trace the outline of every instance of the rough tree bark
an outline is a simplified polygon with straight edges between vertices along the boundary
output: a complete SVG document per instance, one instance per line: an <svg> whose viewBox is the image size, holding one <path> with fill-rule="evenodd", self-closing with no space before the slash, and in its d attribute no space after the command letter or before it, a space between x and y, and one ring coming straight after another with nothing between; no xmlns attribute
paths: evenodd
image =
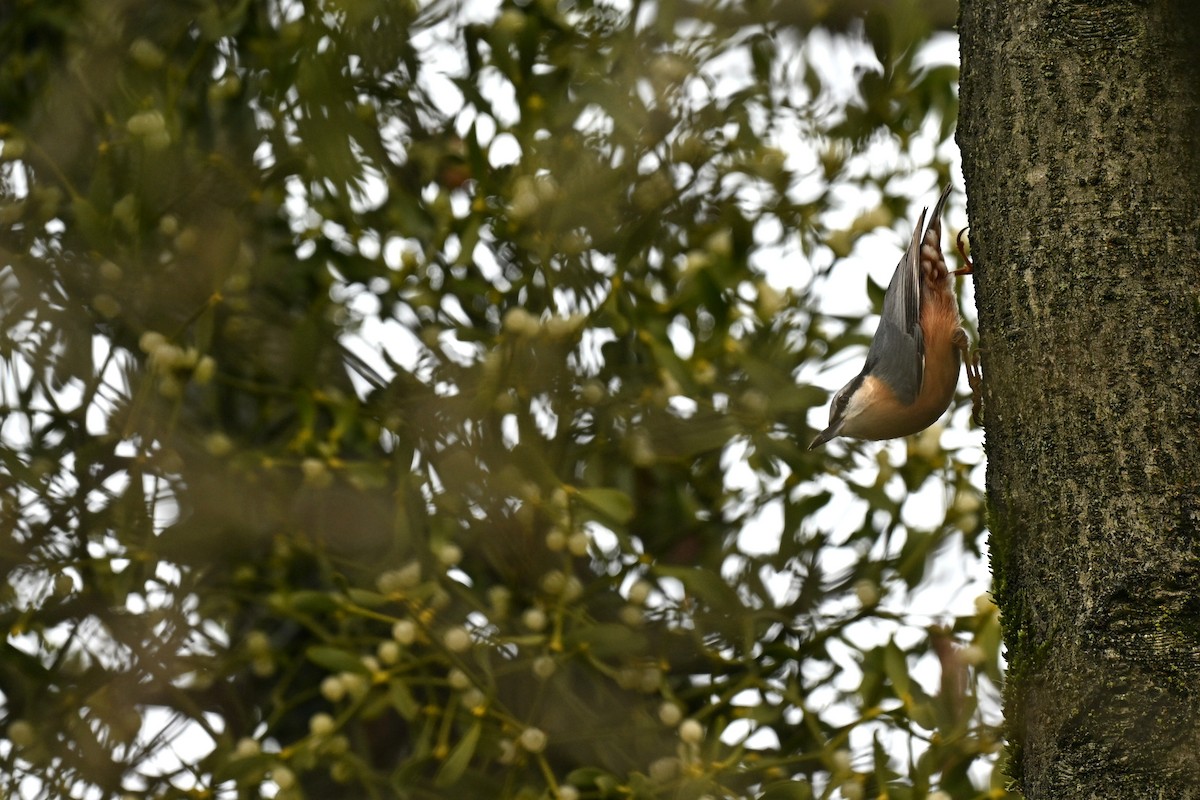
<svg viewBox="0 0 1200 800"><path fill-rule="evenodd" d="M996 592L1005 625L1010 671L1005 701L1016 781L1029 798L1200 798L1200 57L1200 3L1181 0L963 0L960 21L962 56L960 138L969 200L986 389L987 477Z"/></svg>

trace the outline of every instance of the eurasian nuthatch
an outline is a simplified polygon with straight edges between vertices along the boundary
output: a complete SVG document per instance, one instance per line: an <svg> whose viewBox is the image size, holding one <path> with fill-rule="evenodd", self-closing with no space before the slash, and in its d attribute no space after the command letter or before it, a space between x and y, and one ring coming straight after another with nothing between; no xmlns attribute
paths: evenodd
<svg viewBox="0 0 1200 800"><path fill-rule="evenodd" d="M951 188L948 184L935 205L929 224L921 235L927 213L923 210L907 250L899 262L884 297L881 318L861 372L834 395L830 408L829 425L812 441L811 450L838 436L875 440L898 438L921 431L936 421L950 405L958 380L960 357L965 363L978 417L979 370L977 353L973 360L969 354L969 339L961 324L950 275L969 274L971 267L949 272L941 248L941 211Z"/></svg>

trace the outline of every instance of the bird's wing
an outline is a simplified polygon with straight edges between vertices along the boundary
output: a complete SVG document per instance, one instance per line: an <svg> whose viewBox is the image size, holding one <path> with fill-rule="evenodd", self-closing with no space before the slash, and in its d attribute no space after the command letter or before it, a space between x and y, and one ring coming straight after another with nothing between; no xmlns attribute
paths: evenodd
<svg viewBox="0 0 1200 800"><path fill-rule="evenodd" d="M923 376L924 344L920 321L921 294L920 249L927 209L922 212L914 231L909 246L898 264L885 294L880 323L868 352L864 372L885 380L901 403L907 405L915 401L920 391Z"/></svg>

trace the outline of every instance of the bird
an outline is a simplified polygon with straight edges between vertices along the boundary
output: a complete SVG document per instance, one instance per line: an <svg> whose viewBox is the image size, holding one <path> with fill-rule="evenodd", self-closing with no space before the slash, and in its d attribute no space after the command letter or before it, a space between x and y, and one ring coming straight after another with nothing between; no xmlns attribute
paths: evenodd
<svg viewBox="0 0 1200 800"><path fill-rule="evenodd" d="M810 451L840 436L869 440L893 439L916 433L932 425L948 408L957 385L960 365L965 363L973 398L974 418L979 419L981 376L978 351L972 357L969 338L961 323L951 277L971 274L972 264L951 272L947 267L941 247L941 212L952 186L947 185L934 207L927 228L925 222L927 209L923 209L908 247L898 263L884 297L881 318L861 371L834 395L830 406L828 426L812 440Z"/></svg>

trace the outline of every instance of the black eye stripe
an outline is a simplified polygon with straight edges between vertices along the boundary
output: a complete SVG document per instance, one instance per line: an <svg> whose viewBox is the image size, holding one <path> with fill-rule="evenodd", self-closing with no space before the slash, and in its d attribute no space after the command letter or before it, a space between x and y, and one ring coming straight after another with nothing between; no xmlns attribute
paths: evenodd
<svg viewBox="0 0 1200 800"><path fill-rule="evenodd" d="M848 404L851 397L858 391L862 384L864 376L860 372L853 380L835 394L832 402L831 409L835 416L841 416L844 412Z"/></svg>

